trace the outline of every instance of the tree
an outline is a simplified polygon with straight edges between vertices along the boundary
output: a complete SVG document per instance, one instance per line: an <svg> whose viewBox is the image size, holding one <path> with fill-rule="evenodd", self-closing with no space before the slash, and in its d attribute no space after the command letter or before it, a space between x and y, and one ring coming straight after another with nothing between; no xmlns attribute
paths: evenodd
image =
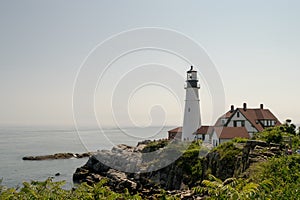
<svg viewBox="0 0 300 200"><path fill-rule="evenodd" d="M296 135L296 126L293 124L291 119L286 119L286 121L283 125L284 128L286 129L283 131L291 134Z"/></svg>

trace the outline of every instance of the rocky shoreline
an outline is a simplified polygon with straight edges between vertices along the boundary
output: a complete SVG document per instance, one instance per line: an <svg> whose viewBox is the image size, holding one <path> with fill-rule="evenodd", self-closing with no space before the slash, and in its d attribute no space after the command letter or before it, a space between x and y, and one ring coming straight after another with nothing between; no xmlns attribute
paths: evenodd
<svg viewBox="0 0 300 200"><path fill-rule="evenodd" d="M250 140L244 143L238 143L234 144L234 151L239 151L239 153L231 157L225 157L216 149L203 154L203 149L197 144L193 144L200 148L192 150L184 149L189 153L184 153L171 163L170 157L166 157L162 152L166 151L170 151L172 155L178 156L182 151L180 142L175 142L173 148L166 148L171 142L167 140L160 140L158 141L144 141L139 143L134 147L123 144L118 145L109 150L103 150L95 152L79 153L57 153L52 155L30 156L23 157L23 160L37 161L45 160L79 158L90 157L84 166L77 168L73 176L74 183L80 183L85 182L90 185L97 183L104 179L106 180L105 185L109 187L113 191L121 193L126 189L132 194L140 194L145 199L155 199L163 192L168 195L180 197L182 199L205 199L205 197L194 194L192 188L200 184L209 173L223 180L232 177L247 176L247 170L255 163L264 161L271 157L282 155L284 152L280 145L267 143L262 141ZM198 170L199 174L192 174L190 166L194 167L200 165ZM164 163L170 163L155 170L154 166L161 165ZM149 157L148 154L153 152L157 153ZM227 153L232 150L226 149Z"/></svg>
<svg viewBox="0 0 300 200"><path fill-rule="evenodd" d="M240 153L236 155L224 157L221 153L215 150L211 151L203 157L199 157L199 152L188 152L171 164L154 171L149 170L151 167L140 173L129 173L132 168L143 165L144 159L143 155L145 152L158 151L163 148L168 142L162 141L163 146L158 144L156 148L148 144L152 142L140 143L135 147L124 145L119 145L115 147L110 151L100 151L90 157L85 165L77 169L73 176L73 182L78 183L86 182L91 185L98 182L103 179L107 179L106 185L116 192L123 192L125 188L132 194L138 193L144 198L151 199L155 199L155 195L161 193L162 189L168 194L179 196L182 199L201 199L205 198L194 195L191 189L205 179L208 174L212 174L224 180L227 178L241 176L247 176L247 170L252 164L264 161L271 157L282 155L283 152L279 145L266 143L262 141L249 140L245 143L235 144L234 147L229 147ZM191 167L200 165L199 174L191 174ZM168 158L158 156L157 160L167 159Z"/></svg>
<svg viewBox="0 0 300 200"><path fill-rule="evenodd" d="M51 155L32 156L26 156L21 159L26 160L33 161L50 160L59 159L63 159L78 158L76 159L82 158L89 157L94 153L92 152L88 152L86 153L58 153Z"/></svg>

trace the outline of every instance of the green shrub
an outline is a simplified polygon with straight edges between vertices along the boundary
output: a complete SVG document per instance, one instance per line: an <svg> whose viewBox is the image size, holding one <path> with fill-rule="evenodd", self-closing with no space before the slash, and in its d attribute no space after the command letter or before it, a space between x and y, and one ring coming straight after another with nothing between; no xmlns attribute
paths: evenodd
<svg viewBox="0 0 300 200"><path fill-rule="evenodd" d="M235 138L231 141L234 143L245 143L249 140L245 138L241 138L237 137L239 138Z"/></svg>
<svg viewBox="0 0 300 200"><path fill-rule="evenodd" d="M278 158L271 158L268 162L260 163L258 172L251 177L252 180L258 183L264 181L269 180L273 183L273 187L270 191L266 191L261 195L271 197L271 199L296 199L300 197L300 155L292 155L290 156L282 156Z"/></svg>
<svg viewBox="0 0 300 200"><path fill-rule="evenodd" d="M142 153L147 153L156 151L162 148L163 148L169 144L169 141L167 140L159 140L157 141L152 141L143 148Z"/></svg>
<svg viewBox="0 0 300 200"><path fill-rule="evenodd" d="M138 195L130 195L127 189L122 193L116 193L112 191L106 186L104 186L105 180L103 180L93 186L90 186L85 183L80 184L78 187L69 190L61 189L65 182L66 181L54 182L50 178L45 181L39 182L41 181L33 181L30 183L24 182L22 187L18 190L11 188L6 188L3 186L1 186L0 195L0 200L16 200L18 199L25 200L29 199L34 200L44 200L53 199L58 200L62 199L63 200L67 199L74 200L80 199L89 200L97 199L102 200L128 199L137 200L143 199Z"/></svg>
<svg viewBox="0 0 300 200"><path fill-rule="evenodd" d="M222 182L221 180L211 175L208 176L208 180L203 180L201 184L193 189L194 193L203 196L208 195L207 199L270 199L275 200L288 199L294 200L299 199L300 195L300 155L294 155L290 156L283 156L276 158L274 157L265 162L257 163L254 169L255 173L251 173L249 178L229 178Z"/></svg>
<svg viewBox="0 0 300 200"><path fill-rule="evenodd" d="M236 156L242 152L242 149L237 147L236 142L232 141L230 141L225 143L224 143L216 147L213 151L215 151L219 153L221 158L221 160L226 159L230 161L232 160L233 161L235 157Z"/></svg>
<svg viewBox="0 0 300 200"><path fill-rule="evenodd" d="M292 145L292 147L294 150L299 149L300 145L300 136L296 134L294 134L291 127L284 124L284 125L273 127L266 129L262 132L259 132L254 135L254 139L262 140L267 142L270 143L276 143L281 145L284 146L288 145L288 146Z"/></svg>

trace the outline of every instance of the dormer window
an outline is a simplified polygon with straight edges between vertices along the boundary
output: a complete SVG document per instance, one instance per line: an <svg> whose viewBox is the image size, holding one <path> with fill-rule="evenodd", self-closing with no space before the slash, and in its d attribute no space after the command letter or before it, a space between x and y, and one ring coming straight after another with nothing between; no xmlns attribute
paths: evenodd
<svg viewBox="0 0 300 200"><path fill-rule="evenodd" d="M221 124L224 125L226 124L227 120L225 119L221 119Z"/></svg>
<svg viewBox="0 0 300 200"><path fill-rule="evenodd" d="M260 123L265 127L270 127L275 126L276 122L275 120L268 120L264 119L266 120L260 120Z"/></svg>

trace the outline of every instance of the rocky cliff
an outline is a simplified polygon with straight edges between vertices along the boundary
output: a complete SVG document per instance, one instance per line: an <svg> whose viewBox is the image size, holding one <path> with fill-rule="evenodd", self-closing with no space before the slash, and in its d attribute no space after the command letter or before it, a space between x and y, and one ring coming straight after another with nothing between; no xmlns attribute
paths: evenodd
<svg viewBox="0 0 300 200"><path fill-rule="evenodd" d="M97 182L104 178L108 179L107 185L117 192L122 191L126 188L132 193L138 192L147 196L159 192L160 188L170 191L187 191L194 186L200 183L208 174L212 174L217 177L223 180L230 177L247 176L247 169L254 163L263 161L271 157L282 154L283 152L279 145L266 143L261 141L250 140L241 142L228 142L214 149L203 157L198 153L204 150L197 143L193 143L190 147L184 150L173 148L181 147L179 143L171 148L165 148L169 146L167 141L139 143L136 147L132 147L125 145L119 145L115 147L110 151L101 151L91 156L85 165L77 169L73 176L73 180L78 183L83 182L90 184ZM151 169L160 164L170 162L170 157L164 157L163 151L165 149L175 156L181 155L176 161L153 172ZM144 156L146 152L157 152L157 159L154 160ZM188 192L187 196L192 194Z"/></svg>
<svg viewBox="0 0 300 200"><path fill-rule="evenodd" d="M261 141L253 140L249 140L244 143L232 142L226 143L208 153L204 160L203 165L203 175L204 177L209 174L211 174L223 180L232 177L245 176L250 166L255 163L260 162L266 161L270 157L279 156L284 153L283 149L277 144L269 144L265 142Z"/></svg>

